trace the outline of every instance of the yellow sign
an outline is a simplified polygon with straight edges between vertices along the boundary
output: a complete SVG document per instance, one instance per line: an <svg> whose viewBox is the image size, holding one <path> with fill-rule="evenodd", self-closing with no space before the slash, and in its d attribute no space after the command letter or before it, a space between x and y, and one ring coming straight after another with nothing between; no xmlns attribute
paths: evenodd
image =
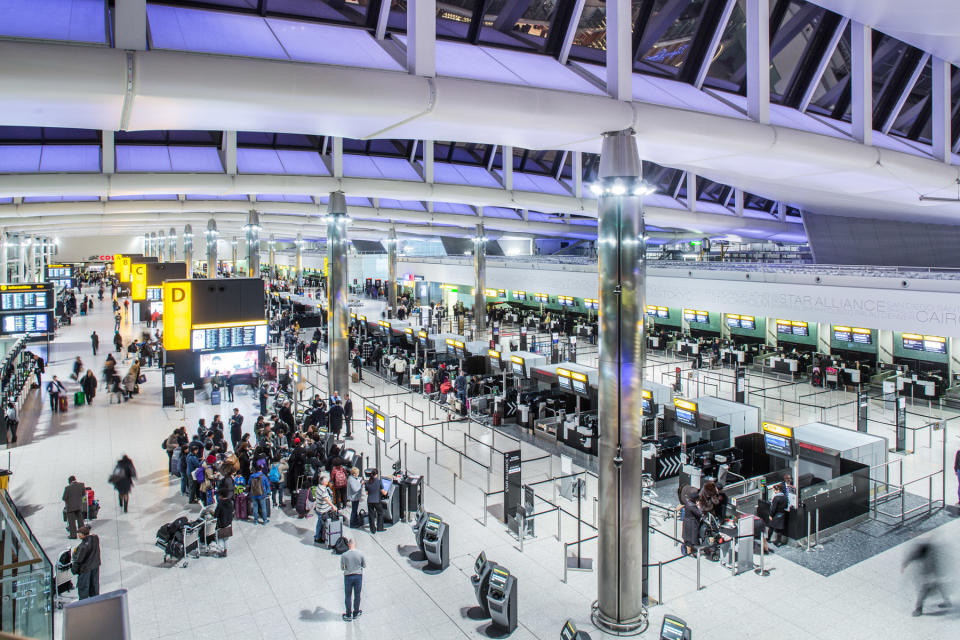
<svg viewBox="0 0 960 640"><path fill-rule="evenodd" d="M489 288L484 290L484 293L486 297L497 297L497 291L498 290Z"/></svg>
<svg viewBox="0 0 960 640"><path fill-rule="evenodd" d="M495 350L488 350L488 356L491 358L498 360L500 359L500 352L499 352Z"/></svg>
<svg viewBox="0 0 960 640"><path fill-rule="evenodd" d="M120 282L130 282L131 278L131 258L128 256L122 256L121 261Z"/></svg>
<svg viewBox="0 0 960 640"><path fill-rule="evenodd" d="M902 338L913 340L923 340L924 336L917 334L907 333L903 333Z"/></svg>
<svg viewBox="0 0 960 640"><path fill-rule="evenodd" d="M383 320L379 320L378 323L380 327L387 328L387 329L391 328L391 323L387 321Z"/></svg>
<svg viewBox="0 0 960 640"><path fill-rule="evenodd" d="M852 331L850 327L838 325L834 325L834 330L837 331L843 332L847 332Z"/></svg>
<svg viewBox="0 0 960 640"><path fill-rule="evenodd" d="M135 301L141 301L146 299L147 279L147 265L143 263L132 264L131 271L131 299Z"/></svg>
<svg viewBox="0 0 960 640"><path fill-rule="evenodd" d="M582 373L576 372L572 372L570 377L574 380L582 382L587 382L587 375Z"/></svg>
<svg viewBox="0 0 960 640"><path fill-rule="evenodd" d="M251 321L232 322L210 323L192 325L192 329L217 329L222 328L245 327L261 325L265 325L267 321L261 320L249 320Z"/></svg>
<svg viewBox="0 0 960 640"><path fill-rule="evenodd" d="M923 336L924 341L934 342L941 343L945 343L946 339L943 337L928 335Z"/></svg>
<svg viewBox="0 0 960 640"><path fill-rule="evenodd" d="M557 369L557 374L559 377L570 378L572 373L568 370L560 368Z"/></svg>
<svg viewBox="0 0 960 640"><path fill-rule="evenodd" d="M362 322L366 322L367 320L366 316L364 315L358 315L358 319Z"/></svg>
<svg viewBox="0 0 960 640"><path fill-rule="evenodd" d="M755 320L754 316L741 315L739 316L741 320L741 321L745 321L752 322Z"/></svg>
<svg viewBox="0 0 960 640"><path fill-rule="evenodd" d="M855 334L867 335L871 335L872 332L871 329L865 328L859 328L855 327L851 330Z"/></svg>
<svg viewBox="0 0 960 640"><path fill-rule="evenodd" d="M326 277L330 276L329 275L328 262L328 256L324 256L323 267L323 275Z"/></svg>
<svg viewBox="0 0 960 640"><path fill-rule="evenodd" d="M807 322L799 321L793 321L792 320L791 325L795 327L807 327L808 323Z"/></svg>
<svg viewBox="0 0 960 640"><path fill-rule="evenodd" d="M114 254L114 259L113 266L115 274L119 275L121 271L122 254Z"/></svg>
<svg viewBox="0 0 960 640"><path fill-rule="evenodd" d="M47 288L46 283L29 283L25 284L8 284L0 285L0 291L28 291L43 290Z"/></svg>
<svg viewBox="0 0 960 640"><path fill-rule="evenodd" d="M789 438L793 438L793 430L792 428L768 422L763 422L762 427L764 432L770 433Z"/></svg>
<svg viewBox="0 0 960 640"><path fill-rule="evenodd" d="M457 348L463 349L464 347L464 343L460 341L454 341L453 345Z"/></svg>
<svg viewBox="0 0 960 640"><path fill-rule="evenodd" d="M357 318L357 314L355 312L351 312L350 316L352 319L356 319Z"/></svg>
<svg viewBox="0 0 960 640"><path fill-rule="evenodd" d="M454 346L454 340L450 338L449 338L445 340L445 344L447 345Z"/></svg>
<svg viewBox="0 0 960 640"><path fill-rule="evenodd" d="M652 400L652 393L651 391L646 389L642 389L641 392L641 397L644 399Z"/></svg>
<svg viewBox="0 0 960 640"><path fill-rule="evenodd" d="M424 339L428 338L428 332L424 330L419 330L418 335L419 337Z"/></svg>
<svg viewBox="0 0 960 640"><path fill-rule="evenodd" d="M694 402L678 398L674 399L674 404L675 408L683 409L694 412L697 412L699 406Z"/></svg>
<svg viewBox="0 0 960 640"><path fill-rule="evenodd" d="M409 327L405 329L405 333L408 335L412 335L413 333L413 329Z"/></svg>
<svg viewBox="0 0 960 640"><path fill-rule="evenodd" d="M190 281L183 282L164 282L163 287L164 317L163 346L168 351L182 350L189 350L191 346L192 312L192 286ZM201 324L198 328L204 328Z"/></svg>
<svg viewBox="0 0 960 640"><path fill-rule="evenodd" d="M518 356L511 356L511 362L514 363L522 365L524 364L524 360L522 357Z"/></svg>

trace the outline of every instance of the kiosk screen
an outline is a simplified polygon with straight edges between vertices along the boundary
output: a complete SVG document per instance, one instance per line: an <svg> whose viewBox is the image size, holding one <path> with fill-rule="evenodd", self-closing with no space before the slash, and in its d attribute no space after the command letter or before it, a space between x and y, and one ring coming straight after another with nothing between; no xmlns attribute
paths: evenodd
<svg viewBox="0 0 960 640"><path fill-rule="evenodd" d="M3 316L3 333L24 333L47 332L49 328L48 314L43 313L37 314L13 314Z"/></svg>
<svg viewBox="0 0 960 640"><path fill-rule="evenodd" d="M666 615L663 619L660 635L660 640L684 640L686 636L687 625L682 620Z"/></svg>
<svg viewBox="0 0 960 640"><path fill-rule="evenodd" d="M522 378L525 377L524 362L520 359L515 359L511 358L511 369L513 374L518 376Z"/></svg>
<svg viewBox="0 0 960 640"><path fill-rule="evenodd" d="M490 577L490 587L491 591L497 591L501 593L505 591L507 582L510 575L509 571L499 566L497 566L492 569Z"/></svg>
<svg viewBox="0 0 960 640"><path fill-rule="evenodd" d="M694 412L687 409L677 407L675 410L676 420L684 425L694 428L696 427L696 416Z"/></svg>
<svg viewBox="0 0 960 640"><path fill-rule="evenodd" d="M481 552L478 556L475 562L475 572L478 576L482 573L484 568L486 567L487 561L485 554L485 552Z"/></svg>
<svg viewBox="0 0 960 640"><path fill-rule="evenodd" d="M918 350L922 351L924 348L923 336L915 334L910 334L904 333L902 336L903 349L908 350Z"/></svg>
<svg viewBox="0 0 960 640"><path fill-rule="evenodd" d="M840 326L833 326L833 332L834 340L840 342L852 342L852 333L850 327Z"/></svg>
<svg viewBox="0 0 960 640"><path fill-rule="evenodd" d="M200 371L201 377L209 377L218 372L222 374L228 372L232 375L253 375L258 369L258 350L248 350L246 351L235 351L200 354Z"/></svg>
<svg viewBox="0 0 960 640"><path fill-rule="evenodd" d="M563 369L557 369L558 381L558 385L560 389L567 391L572 391L573 387L571 383L571 372L567 370Z"/></svg>
<svg viewBox="0 0 960 640"><path fill-rule="evenodd" d="M501 353L495 350L488 350L488 355L490 359L491 367L499 370L502 368L501 357Z"/></svg>

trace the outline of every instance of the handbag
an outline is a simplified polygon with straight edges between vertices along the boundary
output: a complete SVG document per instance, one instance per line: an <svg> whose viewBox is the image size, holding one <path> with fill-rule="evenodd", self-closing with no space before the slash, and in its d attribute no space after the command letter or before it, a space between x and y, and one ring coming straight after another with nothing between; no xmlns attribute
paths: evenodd
<svg viewBox="0 0 960 640"><path fill-rule="evenodd" d="M217 534L218 538L222 539L232 537L233 533L232 524L219 529L218 528Z"/></svg>

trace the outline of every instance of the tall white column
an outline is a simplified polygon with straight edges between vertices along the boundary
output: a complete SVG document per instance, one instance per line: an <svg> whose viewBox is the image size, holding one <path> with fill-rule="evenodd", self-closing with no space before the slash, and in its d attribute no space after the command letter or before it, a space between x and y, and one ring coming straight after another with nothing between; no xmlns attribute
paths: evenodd
<svg viewBox="0 0 960 640"><path fill-rule="evenodd" d="M747 88L748 118L761 123L770 123L770 77L769 0L747 0L746 6L747 20Z"/></svg>
<svg viewBox="0 0 960 640"><path fill-rule="evenodd" d="M932 108L932 149L934 158L940 161L949 163L951 159L952 145L952 127L951 64L942 58L934 57L932 63L932 77L933 83L931 100Z"/></svg>
<svg viewBox="0 0 960 640"><path fill-rule="evenodd" d="M855 21L851 21L851 100L852 134L854 139L868 145L872 144L873 115L872 42L872 31L870 27Z"/></svg>

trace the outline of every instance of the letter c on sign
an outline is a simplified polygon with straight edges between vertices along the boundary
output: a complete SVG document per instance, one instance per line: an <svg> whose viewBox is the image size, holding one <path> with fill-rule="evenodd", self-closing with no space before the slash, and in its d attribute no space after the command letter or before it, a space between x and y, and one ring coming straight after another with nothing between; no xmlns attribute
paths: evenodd
<svg viewBox="0 0 960 640"><path fill-rule="evenodd" d="M182 302L185 298L185 293L184 289L180 288L172 288L172 302Z"/></svg>

